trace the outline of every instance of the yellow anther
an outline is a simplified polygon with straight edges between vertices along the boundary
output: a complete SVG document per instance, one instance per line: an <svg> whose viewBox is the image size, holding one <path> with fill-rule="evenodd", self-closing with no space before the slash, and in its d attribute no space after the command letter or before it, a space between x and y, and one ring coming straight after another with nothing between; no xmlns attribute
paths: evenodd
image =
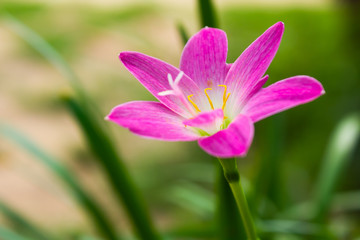
<svg viewBox="0 0 360 240"><path fill-rule="evenodd" d="M222 109L224 110L228 99L230 95L230 93L228 93L226 97L223 101Z"/></svg>
<svg viewBox="0 0 360 240"><path fill-rule="evenodd" d="M227 94L227 86L225 85L219 85L217 86L224 87L223 99L223 103L222 107L223 111L226 105L226 103L230 95L230 93Z"/></svg>
<svg viewBox="0 0 360 240"><path fill-rule="evenodd" d="M217 85L220 87L224 87L223 100L224 102L226 98L227 89L227 86L225 85Z"/></svg>
<svg viewBox="0 0 360 240"><path fill-rule="evenodd" d="M192 93L192 95L188 95L187 97L189 101L193 106L196 110L197 112L201 112L197 105L195 104L191 98L193 95Z"/></svg>
<svg viewBox="0 0 360 240"><path fill-rule="evenodd" d="M214 107L212 102L208 94L207 95L207 90L212 90L212 88L207 88L205 89L204 90L204 91L207 97L209 102L212 109L213 111L214 109Z"/></svg>

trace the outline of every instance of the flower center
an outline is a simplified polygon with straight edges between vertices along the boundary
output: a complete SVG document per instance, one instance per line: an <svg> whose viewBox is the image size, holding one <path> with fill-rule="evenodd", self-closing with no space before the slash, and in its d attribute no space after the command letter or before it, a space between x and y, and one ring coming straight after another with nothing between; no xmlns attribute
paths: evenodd
<svg viewBox="0 0 360 240"><path fill-rule="evenodd" d="M224 87L224 90L222 100L223 101L222 106L222 110L225 110L226 104L228 99L230 95L230 93L227 93L227 86L225 85L217 85L220 87ZM207 91L212 90L212 88L205 88L204 91L205 94L212 110L214 110L214 106L212 101ZM191 98L191 97L195 96L192 94L187 96L188 101L189 101L198 113L202 111L199 108Z"/></svg>
<svg viewBox="0 0 360 240"><path fill-rule="evenodd" d="M179 86L180 81L184 74L184 72L180 71L176 78L174 80L170 73L169 75L168 73L168 79L169 85L171 89L163 91L158 93L159 96L162 96L173 95L179 98L181 102L191 114L193 116L199 115L197 114L201 112L201 111L197 104L192 100L193 94L187 96L187 100L186 98ZM224 112L226 105L226 104L231 93L227 93L227 86L225 85L216 85L219 87L223 87L224 89L222 99L222 107L221 107ZM204 91L205 95L212 110L215 110L215 108L212 100L208 92L213 90L213 88L205 88ZM216 93L211 96L216 96L217 91ZM224 119L228 118L225 115ZM219 101L215 101L216 104Z"/></svg>

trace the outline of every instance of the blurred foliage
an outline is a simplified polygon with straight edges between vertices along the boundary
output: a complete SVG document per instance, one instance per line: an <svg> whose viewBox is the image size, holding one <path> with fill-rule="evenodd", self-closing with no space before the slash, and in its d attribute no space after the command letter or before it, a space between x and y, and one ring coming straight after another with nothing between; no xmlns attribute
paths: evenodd
<svg viewBox="0 0 360 240"><path fill-rule="evenodd" d="M248 193L252 210L259 219L256 223L262 232L262 239L303 239L313 235L317 239L359 239L360 211L359 201L360 181L358 175L360 171L360 154L359 141L354 137L352 143L352 154L344 154L344 165L327 170L330 166L324 159L330 159L337 156L336 149L329 141L336 126L346 115L360 110L360 70L358 33L359 19L346 8L297 9L293 8L254 8L233 6L221 9L216 15L229 40L228 62L233 62L248 45L270 26L279 20L285 22L285 32L278 53L268 71L270 84L284 78L301 74L313 76L323 83L326 94L312 103L285 112L256 124L256 136L248 157L239 161L241 173L249 180ZM167 218L171 226L164 231L167 239L214 239L215 229L213 218L215 214L214 179L215 174L214 160L205 154L194 143L181 143L179 154L143 153L140 166L135 166L134 176L153 211ZM146 4L127 7L97 8L84 5L75 5L57 7L38 3L20 3L5 0L0 6L0 15L9 12L36 32L61 53L67 63L72 64L79 58L83 44L95 36L108 33L122 33L129 39L141 42L140 46L150 50L153 46L150 40L142 39L147 34L139 34L143 29L134 29L134 25L140 25L152 18L169 20L169 15L163 15L161 6ZM114 79L116 69L111 72L99 72L99 80L111 84L106 89L103 85L94 91L96 105L102 106L112 95L108 91L120 91L117 101L121 102L124 95L130 92L134 99L154 99L144 90L140 89L133 78L127 82ZM313 201L325 202L326 208L317 213L323 221L312 221L308 218L297 220L299 213L306 215L313 207ZM178 37L183 41L193 34L191 26L182 17L170 20L179 23L178 28L181 32ZM24 44L20 44L19 55L41 62L45 61L38 52ZM0 237L11 240L26 239L6 228L0 227ZM325 194L314 198L316 181L330 184L329 188L319 187ZM338 170L328 175L331 179L318 177L321 171L329 172ZM183 11L176 9L165 9L170 12ZM157 57L166 57L166 53L159 53ZM93 239L90 235L79 239ZM168 143L170 149L178 147ZM327 236L329 229L334 233ZM125 80L131 76L126 75Z"/></svg>
<svg viewBox="0 0 360 240"><path fill-rule="evenodd" d="M50 233L45 233L44 231L39 229L38 227L33 225L30 221L24 218L8 206L2 202L0 200L0 212L5 215L8 221L9 221L13 228L20 232L24 232L33 237L39 240L42 240L55 239L48 234ZM6 230L2 229L0 236L5 234ZM12 233L9 233L5 235L8 235ZM7 238L5 237L3 236L3 238Z"/></svg>
<svg viewBox="0 0 360 240"><path fill-rule="evenodd" d="M37 160L47 167L61 180L62 180L69 189L74 198L79 204L88 214L97 228L107 239L113 240L117 239L116 231L103 211L97 203L95 199L86 192L72 173L57 160L39 148L30 140L9 126L0 125L0 134L4 137L10 139L30 153L35 156ZM16 224L26 229L29 229L38 240L51 239L47 234L42 234L26 220L21 218L21 217L5 205L0 202L0 209Z"/></svg>

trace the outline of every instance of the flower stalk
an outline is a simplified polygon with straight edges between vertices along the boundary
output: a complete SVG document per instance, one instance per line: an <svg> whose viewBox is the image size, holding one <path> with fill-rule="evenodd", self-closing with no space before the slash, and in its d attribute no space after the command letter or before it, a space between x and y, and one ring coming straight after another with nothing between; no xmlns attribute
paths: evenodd
<svg viewBox="0 0 360 240"><path fill-rule="evenodd" d="M223 169L225 177L231 189L241 216L247 236L249 240L259 240L256 231L249 208L243 189L241 184L240 177L237 167L236 160L234 159L223 159L219 158L220 163Z"/></svg>

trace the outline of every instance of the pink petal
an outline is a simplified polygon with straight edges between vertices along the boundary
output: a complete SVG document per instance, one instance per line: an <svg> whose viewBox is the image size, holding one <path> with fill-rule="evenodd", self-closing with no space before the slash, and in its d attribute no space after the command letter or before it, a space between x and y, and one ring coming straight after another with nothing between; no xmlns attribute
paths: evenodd
<svg viewBox="0 0 360 240"><path fill-rule="evenodd" d="M196 82L201 89L217 86L224 83L227 71L226 61L227 55L227 40L226 33L220 29L210 28L207 27L202 29L196 34L190 38L183 51L180 63L180 69L186 73L190 78Z"/></svg>
<svg viewBox="0 0 360 240"><path fill-rule="evenodd" d="M266 88L261 90L249 100L242 112L251 118L254 123L267 117L295 106L309 102L317 98L325 93L323 88L320 82L313 78L308 76L296 76L275 83Z"/></svg>
<svg viewBox="0 0 360 240"><path fill-rule="evenodd" d="M159 96L158 93L163 91L172 90L169 84L167 75L171 74L174 80L181 70L167 63L160 60L141 53L133 52L122 52L119 57L125 66L154 96L166 106L175 112L185 117L191 117L191 115L186 107L179 98L173 95ZM190 78L184 74L179 84L180 89L184 92L185 97L194 93L194 100L198 94L199 88Z"/></svg>
<svg viewBox="0 0 360 240"><path fill-rule="evenodd" d="M244 99L244 103L245 103L253 96L261 90L263 86L266 82L267 81L269 76L267 75L265 76L258 81L255 85L256 86L253 86L246 99Z"/></svg>
<svg viewBox="0 0 360 240"><path fill-rule="evenodd" d="M284 25L282 22L278 22L267 30L246 49L234 63L229 71L225 81L226 85L230 86L232 93L229 100L229 104L233 108L232 111L237 114L241 108L243 102L263 75L264 75L267 69L275 55L280 44L284 29Z"/></svg>
<svg viewBox="0 0 360 240"><path fill-rule="evenodd" d="M198 142L201 148L209 154L218 157L224 158L228 158L240 156L245 156L251 144L253 138L254 132L254 127L252 121L247 116L243 115L239 115L226 129L222 130L211 136L205 138L201 138Z"/></svg>
<svg viewBox="0 0 360 240"><path fill-rule="evenodd" d="M127 128L134 133L146 137L169 141L190 141L198 139L199 137L196 133L186 128L183 123L184 118L175 113L162 104L157 102L136 101L134 102L130 102L117 106L111 110L110 114L106 118L106 119L116 123L123 127Z"/></svg>
<svg viewBox="0 0 360 240"><path fill-rule="evenodd" d="M209 135L213 134L218 131L218 130L222 124L224 119L224 114L222 109L218 109L208 112L203 112L198 115L194 118L188 119L182 122L187 126L189 126L199 128L203 130L209 134Z"/></svg>

